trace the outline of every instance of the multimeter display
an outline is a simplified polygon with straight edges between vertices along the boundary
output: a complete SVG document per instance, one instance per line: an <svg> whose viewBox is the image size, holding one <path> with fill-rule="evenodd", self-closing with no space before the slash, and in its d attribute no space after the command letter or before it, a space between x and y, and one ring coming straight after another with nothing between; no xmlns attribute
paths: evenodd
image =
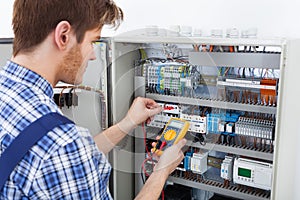
<svg viewBox="0 0 300 200"><path fill-rule="evenodd" d="M181 121L172 120L169 124L168 127L173 127L179 129L181 129L183 126L185 122Z"/></svg>
<svg viewBox="0 0 300 200"><path fill-rule="evenodd" d="M189 126L189 122L178 118L171 118L167 124L166 125L161 135L159 140L158 140L156 145L152 150L152 152L154 152L159 155L161 155L164 149L173 145L174 144L176 144L179 140L183 138L188 130Z"/></svg>

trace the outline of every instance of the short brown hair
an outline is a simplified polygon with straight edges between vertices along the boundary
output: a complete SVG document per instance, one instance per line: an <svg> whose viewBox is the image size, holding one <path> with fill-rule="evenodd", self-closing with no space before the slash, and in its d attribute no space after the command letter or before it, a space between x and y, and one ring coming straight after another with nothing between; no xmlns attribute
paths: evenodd
<svg viewBox="0 0 300 200"><path fill-rule="evenodd" d="M13 55L15 56L20 52L30 52L39 44L44 41L49 34L53 31L59 22L65 20L69 22L74 30L78 43L82 42L85 32L95 28L100 28L105 24L117 27L123 19L123 11L111 0L15 0L14 4L12 25L13 25L14 36Z"/></svg>

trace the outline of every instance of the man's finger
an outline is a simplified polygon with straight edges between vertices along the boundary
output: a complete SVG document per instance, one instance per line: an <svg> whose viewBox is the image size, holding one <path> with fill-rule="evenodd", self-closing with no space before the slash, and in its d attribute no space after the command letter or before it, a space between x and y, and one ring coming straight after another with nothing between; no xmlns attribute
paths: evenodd
<svg viewBox="0 0 300 200"><path fill-rule="evenodd" d="M149 117L150 117L163 111L163 108L159 106L160 107L151 108L153 109L148 109L148 111Z"/></svg>

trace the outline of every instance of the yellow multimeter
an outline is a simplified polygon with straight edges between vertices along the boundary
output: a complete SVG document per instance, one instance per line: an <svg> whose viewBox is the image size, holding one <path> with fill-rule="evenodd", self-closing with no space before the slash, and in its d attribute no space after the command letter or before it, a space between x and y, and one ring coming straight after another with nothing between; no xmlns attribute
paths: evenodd
<svg viewBox="0 0 300 200"><path fill-rule="evenodd" d="M173 145L174 144L178 143L178 141L184 137L189 128L190 124L188 121L178 118L170 118L170 119L166 125L161 135L160 134L160 138L157 142L155 146L155 147L152 148L152 152L160 156L166 148L167 148Z"/></svg>

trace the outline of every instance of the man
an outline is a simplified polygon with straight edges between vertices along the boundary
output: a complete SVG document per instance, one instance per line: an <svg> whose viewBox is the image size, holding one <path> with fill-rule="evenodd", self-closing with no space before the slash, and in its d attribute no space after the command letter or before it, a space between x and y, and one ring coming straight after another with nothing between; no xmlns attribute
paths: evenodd
<svg viewBox="0 0 300 200"><path fill-rule="evenodd" d="M88 61L95 59L93 48L93 42L99 39L103 25L108 24L117 26L123 18L123 11L111 1L106 0L15 0L12 23L15 36L13 48L13 56L1 72L0 77L0 107L1 111L0 118L0 156L24 128L42 116L52 112L62 113L53 101L53 87L60 81L72 84L80 84ZM19 163L13 170L0 193L0 199L112 199L107 188L107 184L111 168L105 156L124 136L139 124L145 121L162 110L154 100L143 98L138 98L134 101L125 118L118 123L92 138L87 129L71 124L61 125L51 130L30 149ZM182 148L186 141L182 140L177 144L167 149L156 164L155 169L138 195L135 199L157 199L168 176L175 168L183 158Z"/></svg>

